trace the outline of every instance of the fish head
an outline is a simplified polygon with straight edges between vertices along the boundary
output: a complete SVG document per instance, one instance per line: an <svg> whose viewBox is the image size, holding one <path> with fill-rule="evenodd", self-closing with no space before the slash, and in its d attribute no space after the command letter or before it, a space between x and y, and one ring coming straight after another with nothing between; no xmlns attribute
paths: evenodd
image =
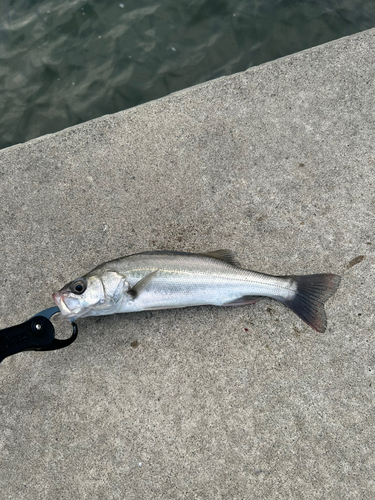
<svg viewBox="0 0 375 500"><path fill-rule="evenodd" d="M99 274L87 275L78 278L67 284L60 290L52 294L53 299L55 303L59 308L62 317L73 321L79 318L114 313L120 306L124 291L129 288L124 277L116 272L110 271L105 271Z"/></svg>

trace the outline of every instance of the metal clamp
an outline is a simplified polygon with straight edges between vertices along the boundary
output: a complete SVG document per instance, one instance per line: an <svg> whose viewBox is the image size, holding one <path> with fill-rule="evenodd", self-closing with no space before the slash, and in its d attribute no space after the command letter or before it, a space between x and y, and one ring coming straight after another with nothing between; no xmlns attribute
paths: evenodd
<svg viewBox="0 0 375 500"><path fill-rule="evenodd" d="M20 352L33 350L40 351L44 351L60 349L68 346L77 338L78 332L77 325L73 322L71 323L73 330L71 337L67 339L56 339L54 326L50 320L53 315L59 312L59 308L55 306L38 313L22 324L17 325L0 330L0 364L6 357Z"/></svg>

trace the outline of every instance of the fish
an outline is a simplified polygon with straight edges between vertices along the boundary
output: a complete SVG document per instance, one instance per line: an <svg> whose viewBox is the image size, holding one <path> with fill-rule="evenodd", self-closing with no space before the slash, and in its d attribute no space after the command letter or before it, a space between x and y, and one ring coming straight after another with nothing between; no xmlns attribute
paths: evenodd
<svg viewBox="0 0 375 500"><path fill-rule="evenodd" d="M324 304L336 291L340 283L340 276L335 274L322 274L275 276L241 268L230 250L217 250L206 253L192 253L173 251L148 251L123 257L101 264L89 272L75 279L53 294L53 299L60 311L61 317L73 321L85 317L154 310L206 305L221 306L238 306L254 303L260 296L275 299L291 309L302 320L315 330L322 333L326 330L327 322Z"/></svg>

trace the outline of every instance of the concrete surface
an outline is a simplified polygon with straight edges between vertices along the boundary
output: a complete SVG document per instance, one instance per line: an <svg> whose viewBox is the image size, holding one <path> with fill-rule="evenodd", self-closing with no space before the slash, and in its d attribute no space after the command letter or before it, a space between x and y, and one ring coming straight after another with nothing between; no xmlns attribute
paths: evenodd
<svg viewBox="0 0 375 500"><path fill-rule="evenodd" d="M126 254L149 249L172 249L192 251L232 248L244 266L273 274L331 272L342 274L342 286L327 306L329 328L324 335L314 332L283 306L268 299L248 307L223 309L206 307L80 320L78 341L65 350L48 353L22 353L7 359L0 365L0 496L6 500L139 499L375 499L375 346L374 296L375 154L375 29L201 85L113 116L108 116L0 152L1 246L1 327L12 325L51 305L51 292L99 263Z"/></svg>

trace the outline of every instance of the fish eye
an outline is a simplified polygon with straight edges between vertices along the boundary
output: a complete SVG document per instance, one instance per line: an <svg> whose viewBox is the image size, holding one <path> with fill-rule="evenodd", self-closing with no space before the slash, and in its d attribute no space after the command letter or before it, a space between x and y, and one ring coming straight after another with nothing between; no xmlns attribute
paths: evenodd
<svg viewBox="0 0 375 500"><path fill-rule="evenodd" d="M86 281L82 279L79 279L72 283L71 288L72 292L79 295L83 293L84 293L87 287Z"/></svg>

